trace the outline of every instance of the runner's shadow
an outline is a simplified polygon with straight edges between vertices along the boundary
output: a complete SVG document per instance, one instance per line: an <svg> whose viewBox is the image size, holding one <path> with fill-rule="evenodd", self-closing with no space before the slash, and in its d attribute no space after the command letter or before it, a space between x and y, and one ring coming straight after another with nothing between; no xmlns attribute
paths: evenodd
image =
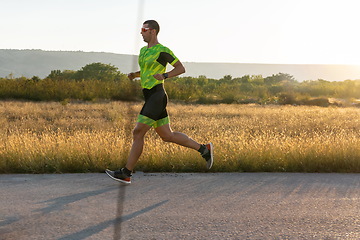
<svg viewBox="0 0 360 240"><path fill-rule="evenodd" d="M44 214L47 214L56 211L60 211L65 206L71 203L73 203L84 199L90 197L102 194L106 192L111 191L115 189L115 187L109 187L111 188L100 189L98 190L81 193L77 193L72 195L59 197L57 198L52 199L40 202L38 202L38 204L45 203L50 203L50 205L44 208L34 210L33 212L40 212Z"/></svg>
<svg viewBox="0 0 360 240"><path fill-rule="evenodd" d="M112 225L122 223L138 216L148 212L161 206L169 201L170 200L165 200L163 201L158 203L150 206L143 209L127 215L125 216L117 216L115 219L106 221L101 223L94 226L89 227L79 232L72 234L68 235L58 239L59 240L71 240L75 239L78 240L85 239L92 236L93 235L98 233ZM115 240L120 238L117 238L115 235Z"/></svg>
<svg viewBox="0 0 360 240"><path fill-rule="evenodd" d="M1 227L12 224L13 223L19 221L20 218L15 216L9 216L11 217L7 217L3 220L0 220L0 227Z"/></svg>

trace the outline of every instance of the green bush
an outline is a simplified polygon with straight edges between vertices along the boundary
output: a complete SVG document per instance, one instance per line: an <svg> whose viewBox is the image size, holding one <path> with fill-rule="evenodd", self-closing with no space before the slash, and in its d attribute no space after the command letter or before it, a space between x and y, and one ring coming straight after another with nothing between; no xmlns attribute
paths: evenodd
<svg viewBox="0 0 360 240"><path fill-rule="evenodd" d="M329 106L328 98L338 98L345 99L350 103L360 98L360 80L348 80L341 82L331 82L321 79L314 81L297 82L291 74L279 73L265 78L260 75L246 75L240 78L234 78L229 74L220 79L210 79L205 76L193 77L177 77L165 80L166 89L170 99L188 102L195 102L207 104L222 103L294 104ZM0 99L17 99L37 101L67 101L71 99L90 101L101 99L132 101L142 98L141 88L138 81L131 81L114 66L101 63L91 63L77 71L65 70L53 70L44 80L36 76L28 79L24 77L18 78L0 78Z"/></svg>

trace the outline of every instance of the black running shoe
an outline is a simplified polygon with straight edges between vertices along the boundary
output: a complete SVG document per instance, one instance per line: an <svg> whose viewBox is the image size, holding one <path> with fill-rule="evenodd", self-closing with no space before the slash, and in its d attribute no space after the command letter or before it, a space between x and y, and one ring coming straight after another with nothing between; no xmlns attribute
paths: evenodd
<svg viewBox="0 0 360 240"><path fill-rule="evenodd" d="M206 160L207 164L206 166L208 170L209 169L212 167L214 159L213 157L214 155L213 148L213 144L211 143L204 145L206 148L206 149L202 155L202 157Z"/></svg>
<svg viewBox="0 0 360 240"><path fill-rule="evenodd" d="M124 172L122 167L121 169L113 171L106 169L105 171L108 176L114 180L127 184L130 184L131 182L131 178L132 174L128 175L125 173Z"/></svg>

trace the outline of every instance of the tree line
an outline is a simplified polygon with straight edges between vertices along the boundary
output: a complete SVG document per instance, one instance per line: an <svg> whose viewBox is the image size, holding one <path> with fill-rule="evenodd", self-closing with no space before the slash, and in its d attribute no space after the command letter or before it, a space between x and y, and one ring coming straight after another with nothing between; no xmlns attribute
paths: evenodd
<svg viewBox="0 0 360 240"><path fill-rule="evenodd" d="M356 104L355 100L360 98L360 80L348 80L336 82L332 82L320 79L298 82L292 75L285 73L279 73L265 77L258 75L246 75L234 78L229 74L220 79L212 79L205 76L191 77L177 77L166 80L166 90L170 99L191 103L211 104L222 103L286 104L313 105L328 106L333 103L328 98L341 99L342 103L338 102L334 104ZM141 87L138 81L131 81L113 65L100 63L91 63L77 71L67 70L54 70L46 77L42 79L36 76L29 78L22 77L18 78L8 77L0 78L0 99L16 99L38 101L67 101L73 99L87 101L92 101L106 99L112 100L133 101L142 99Z"/></svg>

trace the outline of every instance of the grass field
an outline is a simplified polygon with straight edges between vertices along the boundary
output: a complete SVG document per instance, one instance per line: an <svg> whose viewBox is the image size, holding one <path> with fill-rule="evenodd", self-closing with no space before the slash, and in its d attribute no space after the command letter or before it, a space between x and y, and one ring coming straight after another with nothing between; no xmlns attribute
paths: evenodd
<svg viewBox="0 0 360 240"><path fill-rule="evenodd" d="M330 108L295 106L222 105L196 105L170 104L168 108L171 118L173 130L183 132L199 142L204 143L212 141L215 147L215 163L211 171L217 172L226 171L236 172L241 171L319 172L360 172L360 108ZM116 102L92 103L59 103L3 101L0 104L0 173L39 173L92 172L102 171L106 168L118 168L125 163L131 144L131 132L142 103ZM165 143L151 130L146 136L146 143L144 152L135 170L147 171L206 172L205 163L197 152L169 143Z"/></svg>

